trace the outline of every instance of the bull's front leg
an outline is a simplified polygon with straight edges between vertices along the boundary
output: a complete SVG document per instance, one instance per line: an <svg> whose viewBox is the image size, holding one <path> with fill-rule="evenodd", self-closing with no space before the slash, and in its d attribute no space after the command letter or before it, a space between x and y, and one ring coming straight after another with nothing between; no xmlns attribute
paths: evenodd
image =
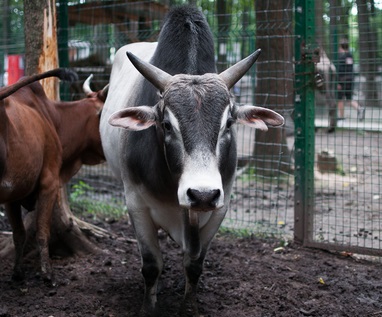
<svg viewBox="0 0 382 317"><path fill-rule="evenodd" d="M186 280L184 299L181 309L181 316L199 316L197 302L197 285L203 269L203 264L206 252L206 248L201 244L199 228L199 217L198 213L193 211L183 210L184 240L184 256L183 263Z"/></svg>
<svg viewBox="0 0 382 317"><path fill-rule="evenodd" d="M223 209L218 212L214 212L202 228L200 228L199 221L199 214L195 212L184 211L183 224L185 229L184 232L184 259L183 261L186 279L186 283L184 299L181 312L183 316L199 316L197 301L197 292L198 282L203 270L204 260L211 241L215 235L225 215L226 209Z"/></svg>
<svg viewBox="0 0 382 317"><path fill-rule="evenodd" d="M184 266L186 281L185 291L183 304L181 310L183 316L199 316L197 301L197 290L198 282L203 270L203 266L206 250L202 250L198 258L196 259L192 259L189 254L185 253L184 256Z"/></svg>
<svg viewBox="0 0 382 317"><path fill-rule="evenodd" d="M151 218L147 209L147 212L143 211L137 212L130 212L129 214L133 224L140 251L142 263L142 268L141 272L143 277L145 286L143 303L140 312L140 316L155 316L157 297L157 290L158 282L163 268L163 264L162 253L161 255L158 239L158 230Z"/></svg>

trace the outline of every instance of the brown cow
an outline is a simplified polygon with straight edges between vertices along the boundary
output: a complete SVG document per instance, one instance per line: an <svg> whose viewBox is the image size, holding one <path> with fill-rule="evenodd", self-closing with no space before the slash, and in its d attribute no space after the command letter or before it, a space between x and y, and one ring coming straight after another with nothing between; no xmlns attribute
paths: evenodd
<svg viewBox="0 0 382 317"><path fill-rule="evenodd" d="M40 254L42 275L45 281L54 281L49 257L48 244L50 233L50 224L53 208L59 197L59 185L66 182L78 171L82 164L98 164L105 160L101 145L99 130L99 118L106 96L106 90L95 93L88 91L88 98L72 102L56 102L48 99L41 85L37 81L23 87L31 81L53 76L63 79L70 77L74 74L60 68L46 73L24 78L12 86L3 88L0 92L0 121L0 203L5 204L5 209L13 231L13 239L16 251L13 278L17 280L23 279L22 260L26 234L22 219L21 206L30 211L36 209L36 238Z"/></svg>

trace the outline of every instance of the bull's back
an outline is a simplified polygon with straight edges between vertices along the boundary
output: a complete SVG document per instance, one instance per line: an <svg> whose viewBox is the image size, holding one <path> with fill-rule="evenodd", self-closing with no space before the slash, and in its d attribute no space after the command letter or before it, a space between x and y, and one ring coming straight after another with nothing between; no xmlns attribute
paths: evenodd
<svg viewBox="0 0 382 317"><path fill-rule="evenodd" d="M143 42L130 44L124 46L118 50L114 60L111 74L108 95L101 115L100 130L103 149L106 159L108 163L117 177L121 177L120 164L122 136L122 129L111 126L108 122L109 117L115 112L128 107L145 105L141 103L143 77L131 63L126 54L127 50L145 61L149 61L154 53L157 43L151 43ZM125 144L124 146L129 146Z"/></svg>

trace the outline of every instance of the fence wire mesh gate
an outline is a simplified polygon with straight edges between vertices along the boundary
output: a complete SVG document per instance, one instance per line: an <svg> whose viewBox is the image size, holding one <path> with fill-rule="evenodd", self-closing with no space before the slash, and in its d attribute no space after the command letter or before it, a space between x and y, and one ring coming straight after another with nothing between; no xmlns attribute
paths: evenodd
<svg viewBox="0 0 382 317"><path fill-rule="evenodd" d="M310 246L382 255L381 183L382 173L381 163L382 51L382 1L359 0L301 1L196 1L207 17L215 37L216 57L219 72L260 47L263 52L255 66L232 90L238 102L268 107L284 115L287 124L281 129L271 129L265 133L238 126L238 173L232 197L231 209L222 225L266 236L293 237ZM94 74L93 89L101 89L108 81L114 55L117 49L126 44L139 41L155 41L165 14L176 1L78 1L56 0L58 21L58 42L60 66L73 68L80 74L80 81L71 87L61 84L61 97L65 100L82 98L81 84L90 73ZM70 184L69 193L73 204L89 210L114 209L123 214L123 190L105 164L95 167L84 166ZM0 23L2 28L0 70L3 74L0 84L5 85L16 73L14 62L24 54L22 0L5 0ZM346 41L352 55L345 58L345 65L353 65L351 93L343 93L348 100L338 103L338 94L343 68L342 53L338 47ZM344 113L340 109L344 103Z"/></svg>

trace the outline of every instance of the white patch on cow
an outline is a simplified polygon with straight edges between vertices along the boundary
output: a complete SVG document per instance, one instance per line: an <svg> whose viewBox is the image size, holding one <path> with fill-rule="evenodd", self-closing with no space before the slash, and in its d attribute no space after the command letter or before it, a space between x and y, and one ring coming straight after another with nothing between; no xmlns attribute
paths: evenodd
<svg viewBox="0 0 382 317"><path fill-rule="evenodd" d="M204 148L197 148L192 154L185 156L183 172L180 179L178 189L178 198L180 206L189 209L191 206L191 201L187 194L188 189L194 189L201 192L205 191L220 190L220 196L217 202L216 209L223 207L224 203L224 193L221 176L218 167L218 163L215 155L209 152Z"/></svg>
<svg viewBox="0 0 382 317"><path fill-rule="evenodd" d="M170 109L166 108L165 112L168 114L168 117L171 124L173 128L177 130L179 133L180 131L179 122L178 120Z"/></svg>
<svg viewBox="0 0 382 317"><path fill-rule="evenodd" d="M100 123L100 131L103 149L108 164L117 178L121 180L122 171L125 167L120 162L120 158L125 148L121 146L121 135L126 131L111 126L108 122L109 117L114 113L125 108L135 106L141 106L137 97L133 92L137 90L142 84L144 80L143 76L139 73L126 56L126 52L128 51L138 56L145 61L149 61L156 49L157 43L142 42L129 44L119 49L115 56L112 69L108 94L102 113Z"/></svg>
<svg viewBox="0 0 382 317"><path fill-rule="evenodd" d="M233 105L229 104L224 111L222 117L220 127L219 136L218 134L218 139L216 147L216 157L219 158L220 158L220 147L221 139L222 135L225 131L228 118L231 108L231 106Z"/></svg>
<svg viewBox="0 0 382 317"><path fill-rule="evenodd" d="M222 116L220 128L220 131L224 129L225 129L228 118L229 113L230 109L230 105L228 105L224 111Z"/></svg>

